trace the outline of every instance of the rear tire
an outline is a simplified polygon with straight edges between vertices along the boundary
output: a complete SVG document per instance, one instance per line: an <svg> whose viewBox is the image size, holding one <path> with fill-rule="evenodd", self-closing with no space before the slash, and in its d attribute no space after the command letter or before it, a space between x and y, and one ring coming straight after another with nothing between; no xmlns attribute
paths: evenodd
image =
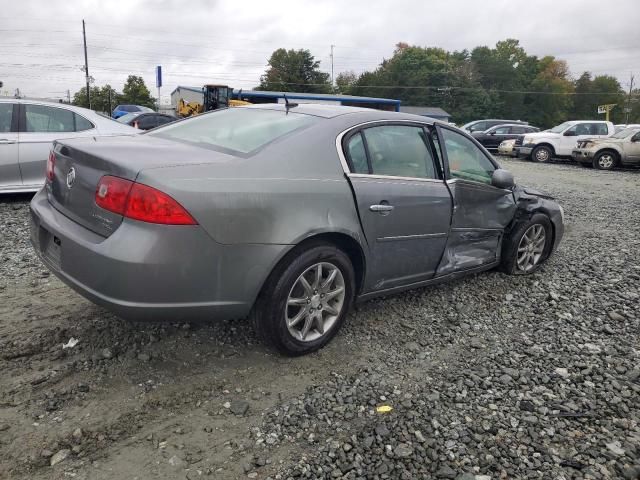
<svg viewBox="0 0 640 480"><path fill-rule="evenodd" d="M553 244L552 239L553 231L550 219L545 214L537 213L528 220L523 222L515 227L503 242L501 262L500 269L507 274L516 275L530 274L536 271L546 260L550 255Z"/></svg>
<svg viewBox="0 0 640 480"><path fill-rule="evenodd" d="M531 160L538 163L545 163L551 160L553 156L553 152L548 146L542 145L534 148L531 153Z"/></svg>
<svg viewBox="0 0 640 480"><path fill-rule="evenodd" d="M617 165L617 156L613 152L609 151L599 152L594 158L593 161L593 167L600 170L613 170Z"/></svg>
<svg viewBox="0 0 640 480"><path fill-rule="evenodd" d="M310 245L303 250L295 250L278 265L267 279L252 311L251 315L255 330L265 343L286 355L297 356L310 353L323 347L334 337L344 322L353 301L355 290L355 276L353 267L349 258L343 251L332 245L323 243Z"/></svg>

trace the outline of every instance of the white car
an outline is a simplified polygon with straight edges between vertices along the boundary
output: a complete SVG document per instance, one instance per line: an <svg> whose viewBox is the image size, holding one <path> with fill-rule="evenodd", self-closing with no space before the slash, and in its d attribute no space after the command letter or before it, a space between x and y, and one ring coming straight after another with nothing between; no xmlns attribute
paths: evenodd
<svg viewBox="0 0 640 480"><path fill-rule="evenodd" d="M517 145L518 151L518 156L530 159L537 162L545 162L554 158L571 158L572 152L578 141L590 138L607 138L615 133L614 123L603 121L568 121L548 130L536 133L526 134L522 140L522 145Z"/></svg>
<svg viewBox="0 0 640 480"><path fill-rule="evenodd" d="M93 136L105 136L137 134L141 131L100 115L91 110L64 104L9 98L0 98L0 193L35 192L45 184L46 162L54 140Z"/></svg>

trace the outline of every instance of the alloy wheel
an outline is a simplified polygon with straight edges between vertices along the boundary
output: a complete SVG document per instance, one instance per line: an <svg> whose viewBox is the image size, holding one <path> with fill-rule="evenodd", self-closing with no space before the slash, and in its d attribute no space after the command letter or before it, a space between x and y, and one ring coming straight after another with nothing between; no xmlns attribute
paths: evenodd
<svg viewBox="0 0 640 480"><path fill-rule="evenodd" d="M309 267L302 273L294 283L289 293L285 310L285 320L289 333L299 341L308 342L315 341L329 331L339 318L345 303L346 293L344 278L339 268L328 262L320 262Z"/></svg>
<svg viewBox="0 0 640 480"><path fill-rule="evenodd" d="M546 243L546 233L543 225L538 224L534 224L527 229L521 239L517 251L517 269L522 272L527 273L533 270L540 261L542 257Z"/></svg>
<svg viewBox="0 0 640 480"><path fill-rule="evenodd" d="M539 148L535 153L536 160L540 162L545 162L549 160L549 154L548 150L544 148Z"/></svg>
<svg viewBox="0 0 640 480"><path fill-rule="evenodd" d="M613 156L609 154L602 154L598 159L598 164L601 169L609 169L613 166L614 162Z"/></svg>

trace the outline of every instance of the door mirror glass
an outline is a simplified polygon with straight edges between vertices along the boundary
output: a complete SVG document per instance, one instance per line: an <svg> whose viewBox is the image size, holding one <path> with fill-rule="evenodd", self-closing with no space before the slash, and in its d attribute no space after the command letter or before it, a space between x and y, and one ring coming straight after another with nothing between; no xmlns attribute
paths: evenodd
<svg viewBox="0 0 640 480"><path fill-rule="evenodd" d="M515 184L514 178L511 172L504 169L497 169L492 173L491 184L496 187L503 189L511 189Z"/></svg>

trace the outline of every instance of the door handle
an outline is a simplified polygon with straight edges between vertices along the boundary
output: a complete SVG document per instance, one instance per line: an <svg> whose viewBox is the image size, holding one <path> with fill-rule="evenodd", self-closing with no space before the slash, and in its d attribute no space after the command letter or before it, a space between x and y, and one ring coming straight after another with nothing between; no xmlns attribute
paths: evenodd
<svg viewBox="0 0 640 480"><path fill-rule="evenodd" d="M370 205L369 210L373 212L377 212L383 214L387 214L394 210L394 206L386 204L376 204L371 206Z"/></svg>
<svg viewBox="0 0 640 480"><path fill-rule="evenodd" d="M0 144L13 144L17 142L15 140L1 139L0 140Z"/></svg>

